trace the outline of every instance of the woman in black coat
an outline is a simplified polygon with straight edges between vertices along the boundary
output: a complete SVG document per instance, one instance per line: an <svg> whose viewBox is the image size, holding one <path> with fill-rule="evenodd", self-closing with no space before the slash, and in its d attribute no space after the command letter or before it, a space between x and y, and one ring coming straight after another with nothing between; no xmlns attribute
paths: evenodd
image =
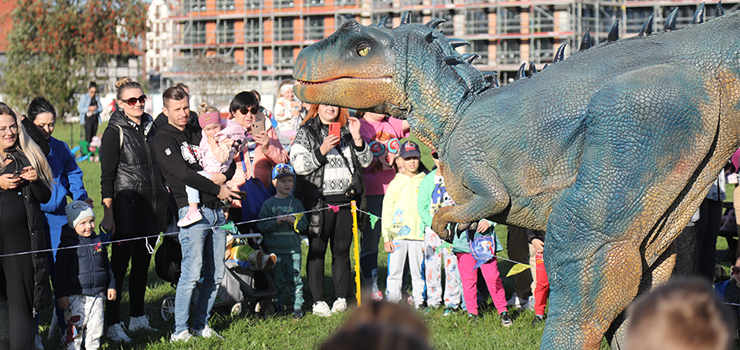
<svg viewBox="0 0 740 350"><path fill-rule="evenodd" d="M117 100L117 109L113 112L108 126L104 132L100 149L101 169L101 185L104 213L100 226L117 239L142 237L155 235L162 231L166 224L166 207L168 194L162 182L162 177L153 155L153 140L156 130L152 117L144 112L146 97L140 84L127 78L123 78L115 84L118 89ZM131 261L131 271L129 276L130 320L127 331L144 330L153 331L144 312L144 297L146 290L148 269L151 258L146 246L148 240L138 239L119 243L112 245L110 262L116 282L117 299L113 301L108 301L106 307L107 335L109 339L118 342L131 342L120 319L120 305L124 277ZM148 239L151 246L155 244L155 239Z"/></svg>
<svg viewBox="0 0 740 350"><path fill-rule="evenodd" d="M48 248L40 204L48 201L51 196L50 184L52 174L41 148L31 140L15 113L5 103L0 103L0 229L0 255L34 251ZM52 297L49 282L49 262L45 253L31 253L0 258L0 270L3 276L0 280L0 291L8 300L10 323L10 349L33 349L36 331L35 314L51 303Z"/></svg>

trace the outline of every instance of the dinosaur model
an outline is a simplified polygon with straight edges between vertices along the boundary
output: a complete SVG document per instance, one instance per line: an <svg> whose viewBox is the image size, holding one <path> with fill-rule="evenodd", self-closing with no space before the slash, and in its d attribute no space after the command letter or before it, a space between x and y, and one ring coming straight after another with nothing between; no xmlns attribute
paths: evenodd
<svg viewBox="0 0 740 350"><path fill-rule="evenodd" d="M671 244L696 211L718 173L738 147L740 136L740 12L704 22L704 4L700 5L689 27L675 31L676 11L667 18L664 31L652 34L652 15L638 36L618 40L618 22L613 26L607 41L592 47L586 34L579 51L564 60L562 46L555 55L554 64L538 72L533 65L519 71L522 78L499 89L495 79L470 66L474 55L460 55L455 49L466 41L447 38L434 28L444 20L433 20L425 25L409 23L409 14L403 14L400 26L388 30L383 21L377 26L363 26L351 19L333 34L299 52L293 73L296 95L303 101L367 110L408 119L415 136L438 152L441 173L457 206L443 208L434 216L433 229L444 238L448 222L469 223L482 218L548 232L545 262L551 285L550 309L540 347L550 349L598 349L605 335L619 349L626 323L622 313L637 295L667 281L676 259Z"/></svg>

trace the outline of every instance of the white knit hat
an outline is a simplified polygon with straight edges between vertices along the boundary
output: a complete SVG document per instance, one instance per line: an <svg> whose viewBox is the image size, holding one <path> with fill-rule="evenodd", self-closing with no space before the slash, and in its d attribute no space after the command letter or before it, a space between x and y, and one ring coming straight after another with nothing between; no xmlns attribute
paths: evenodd
<svg viewBox="0 0 740 350"><path fill-rule="evenodd" d="M74 229L79 222L83 219L89 217L95 218L95 214L93 210L86 202L77 200L70 203L65 207L65 211L67 216L69 226Z"/></svg>

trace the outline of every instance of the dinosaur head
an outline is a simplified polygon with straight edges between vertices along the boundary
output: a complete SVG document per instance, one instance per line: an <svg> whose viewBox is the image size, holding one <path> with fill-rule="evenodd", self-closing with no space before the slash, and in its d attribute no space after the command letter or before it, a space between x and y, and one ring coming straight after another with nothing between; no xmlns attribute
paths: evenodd
<svg viewBox="0 0 740 350"><path fill-rule="evenodd" d="M332 35L302 50L297 58L293 75L298 82L294 88L297 97L302 101L361 109L374 110L383 109L385 105L402 103L401 94L393 79L395 58L393 51L394 39L390 30L385 28L363 26L352 20L343 25Z"/></svg>
<svg viewBox="0 0 740 350"><path fill-rule="evenodd" d="M348 21L330 36L302 50L296 60L293 76L298 82L294 88L297 98L309 103L325 104L371 111L408 119L415 134L427 145L434 144L439 140L446 125L453 118L472 100L471 96L481 92L491 85L481 72L471 66L472 55L460 55L454 48L469 43L459 39L448 39L434 28L444 20L433 20L425 25L409 23L409 16L406 12L401 21L401 25L392 29L385 28L383 22L377 26L364 26L353 20Z"/></svg>

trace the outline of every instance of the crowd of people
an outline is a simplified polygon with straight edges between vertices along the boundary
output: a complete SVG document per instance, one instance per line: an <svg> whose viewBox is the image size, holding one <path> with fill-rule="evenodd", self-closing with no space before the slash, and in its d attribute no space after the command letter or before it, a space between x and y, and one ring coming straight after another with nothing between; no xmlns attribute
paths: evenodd
<svg viewBox="0 0 740 350"><path fill-rule="evenodd" d="M10 313L10 345L12 349L38 348L38 311L52 303L55 308L50 333L58 326L68 349L98 348L105 323L110 341L130 343L129 332L154 331L145 312L144 303L151 252L159 232L176 232L182 253L181 270L176 286L172 342L185 342L195 337L221 337L208 323L225 270L226 236L224 225L231 220L241 233L260 232L265 238L248 260L256 268L269 271L278 290L270 310L299 319L305 316L301 269L304 259L314 315L326 317L346 311L351 302L353 274L350 265L353 218L349 203L356 200L362 220L360 267L365 291L374 302L408 303L415 309L442 308L444 317L463 309L472 323L479 318L479 305L490 297L504 327L513 325L509 308L535 309L534 326L544 321L549 286L543 262L546 233L509 226L509 256L519 262L531 260L532 271L514 276L515 295L507 301L495 254L503 249L490 220L450 225L450 241L443 240L430 229L435 212L455 202L447 193L436 155L432 151L435 167L429 171L421 161L421 147L412 141L400 142L409 137L409 122L380 114L359 111L352 116L347 108L303 104L294 97L292 81L281 82L274 112L261 106L259 92L243 91L233 97L225 114L204 102L192 112L189 90L183 83L164 90L162 113L155 118L143 111L147 98L140 84L125 77L117 83L116 104L100 145L102 219L99 233L95 229L94 201L84 187L81 172L67 144L52 137L57 116L54 108L43 96L32 101L25 116L0 103L0 227L0 255L29 252L0 258L0 271ZM96 85L92 82L78 107L89 138L96 134L100 108ZM128 274L129 318L128 327L120 317L123 281ZM387 254L388 271L384 291L378 274L378 251ZM332 296L324 291L326 251L331 250ZM105 241L115 239L108 258ZM712 198L720 201L724 193L718 189ZM408 275L412 294L405 294ZM307 244L307 256L303 257L301 244ZM191 305L197 282L200 290ZM58 247L51 253L35 251ZM740 269L732 276L740 281Z"/></svg>

